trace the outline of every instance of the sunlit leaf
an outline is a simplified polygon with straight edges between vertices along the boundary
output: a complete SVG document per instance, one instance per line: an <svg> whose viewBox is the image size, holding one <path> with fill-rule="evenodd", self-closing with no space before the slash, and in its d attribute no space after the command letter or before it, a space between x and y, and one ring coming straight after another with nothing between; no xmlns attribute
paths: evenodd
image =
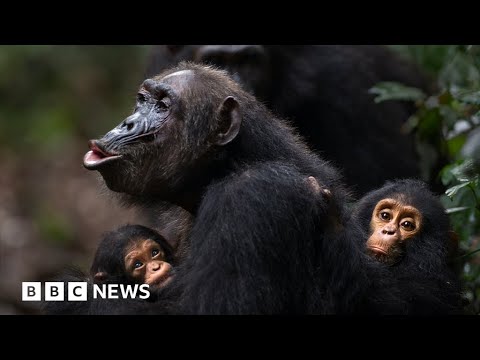
<svg viewBox="0 0 480 360"><path fill-rule="evenodd" d="M454 208L445 209L447 210L445 212L448 214L456 213L464 211L470 209L469 207L456 207Z"/></svg>
<svg viewBox="0 0 480 360"><path fill-rule="evenodd" d="M388 100L402 100L411 101L424 100L426 97L425 93L421 90L417 88L411 87L406 86L400 83L394 82L380 82L370 89L368 93L379 95L373 100L377 103Z"/></svg>
<svg viewBox="0 0 480 360"><path fill-rule="evenodd" d="M451 173L455 176L456 179L463 182L466 181L471 181L475 179L479 175L476 173L476 169L474 161L471 159L467 159L461 164L451 169Z"/></svg>
<svg viewBox="0 0 480 360"><path fill-rule="evenodd" d="M445 193L447 196L451 198L456 195L458 191L463 188L470 185L472 183L470 182L465 182L458 185L456 185L446 190Z"/></svg>
<svg viewBox="0 0 480 360"><path fill-rule="evenodd" d="M462 161L457 161L457 162L444 166L442 170L440 172L440 176L442 183L442 184L446 185L450 184L455 181L455 177L452 173L452 169L456 167L460 164L464 162Z"/></svg>

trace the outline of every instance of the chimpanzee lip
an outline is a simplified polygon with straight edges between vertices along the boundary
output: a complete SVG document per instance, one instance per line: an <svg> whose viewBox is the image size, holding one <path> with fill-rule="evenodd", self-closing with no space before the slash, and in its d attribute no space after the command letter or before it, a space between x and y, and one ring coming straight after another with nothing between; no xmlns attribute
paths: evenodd
<svg viewBox="0 0 480 360"><path fill-rule="evenodd" d="M379 247L375 246L370 246L369 249L373 252L377 254L387 255L387 252L383 249Z"/></svg>
<svg viewBox="0 0 480 360"><path fill-rule="evenodd" d="M115 161L122 157L122 155L109 152L96 140L89 140L89 146L90 150L85 155L83 159L83 163L84 167L90 170L95 170L107 164Z"/></svg>

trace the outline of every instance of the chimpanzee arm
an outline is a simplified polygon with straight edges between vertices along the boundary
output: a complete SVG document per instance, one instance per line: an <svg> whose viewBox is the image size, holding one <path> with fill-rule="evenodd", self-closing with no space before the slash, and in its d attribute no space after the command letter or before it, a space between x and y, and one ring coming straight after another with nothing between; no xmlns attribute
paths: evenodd
<svg viewBox="0 0 480 360"><path fill-rule="evenodd" d="M201 204L190 237L191 249L185 263L179 269L176 285L181 287L180 312L200 314L246 314L287 313L298 307L298 302L304 302L313 280L316 230L324 218L322 214L328 206L328 199L314 195L306 180L307 176L298 172L294 167L277 163L269 163L253 166L210 187Z"/></svg>

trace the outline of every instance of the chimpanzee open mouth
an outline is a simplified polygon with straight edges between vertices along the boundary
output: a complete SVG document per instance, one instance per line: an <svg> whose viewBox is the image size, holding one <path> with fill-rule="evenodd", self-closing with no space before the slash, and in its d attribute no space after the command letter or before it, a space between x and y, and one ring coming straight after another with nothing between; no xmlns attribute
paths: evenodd
<svg viewBox="0 0 480 360"><path fill-rule="evenodd" d="M85 155L83 161L84 167L90 170L94 170L104 165L112 162L122 157L122 155L111 153L105 150L101 144L96 140L90 140L88 144L90 149Z"/></svg>

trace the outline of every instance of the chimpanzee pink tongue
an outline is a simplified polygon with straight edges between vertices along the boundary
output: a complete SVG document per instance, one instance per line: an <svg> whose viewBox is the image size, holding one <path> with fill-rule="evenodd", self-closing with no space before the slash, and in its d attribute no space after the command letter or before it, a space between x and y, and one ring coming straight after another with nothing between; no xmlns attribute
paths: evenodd
<svg viewBox="0 0 480 360"><path fill-rule="evenodd" d="M94 165L98 162L105 158L106 157L102 154L98 152L91 150L87 152L84 157L84 163L87 165Z"/></svg>

